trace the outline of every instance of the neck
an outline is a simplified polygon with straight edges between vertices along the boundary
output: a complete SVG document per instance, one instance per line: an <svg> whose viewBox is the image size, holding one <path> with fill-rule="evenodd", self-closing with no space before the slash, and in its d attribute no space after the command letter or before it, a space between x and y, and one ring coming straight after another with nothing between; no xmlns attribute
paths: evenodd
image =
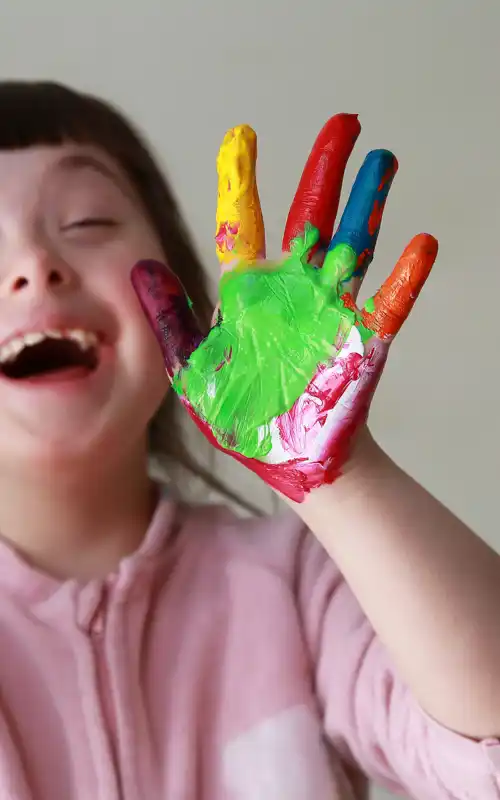
<svg viewBox="0 0 500 800"><path fill-rule="evenodd" d="M33 565L59 579L74 578L85 580L104 576L115 568L121 559L135 550L143 539L153 512L155 497L154 487L147 473L146 447L142 445L129 454L121 453L116 463L92 464L87 471L81 469L42 470L36 475L17 474L11 469L0 472L0 535L8 541Z"/></svg>

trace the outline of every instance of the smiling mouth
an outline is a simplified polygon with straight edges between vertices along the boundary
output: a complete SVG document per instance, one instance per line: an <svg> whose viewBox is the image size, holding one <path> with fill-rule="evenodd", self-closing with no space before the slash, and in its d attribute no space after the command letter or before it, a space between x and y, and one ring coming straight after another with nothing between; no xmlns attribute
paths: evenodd
<svg viewBox="0 0 500 800"><path fill-rule="evenodd" d="M98 337L92 332L76 329L67 331L53 331L29 333L11 340L0 348L0 374L9 379L18 381L33 379L75 377L85 377L97 368L99 361Z"/></svg>

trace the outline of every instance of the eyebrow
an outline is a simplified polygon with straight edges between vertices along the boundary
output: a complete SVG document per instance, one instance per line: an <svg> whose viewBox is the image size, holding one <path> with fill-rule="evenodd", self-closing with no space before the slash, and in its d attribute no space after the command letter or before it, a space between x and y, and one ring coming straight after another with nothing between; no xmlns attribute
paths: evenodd
<svg viewBox="0 0 500 800"><path fill-rule="evenodd" d="M58 164L58 168L68 172L86 169L90 169L100 174L115 184L120 191L126 194L130 197L130 191L117 174L108 166L98 159L89 154L73 154L63 157Z"/></svg>

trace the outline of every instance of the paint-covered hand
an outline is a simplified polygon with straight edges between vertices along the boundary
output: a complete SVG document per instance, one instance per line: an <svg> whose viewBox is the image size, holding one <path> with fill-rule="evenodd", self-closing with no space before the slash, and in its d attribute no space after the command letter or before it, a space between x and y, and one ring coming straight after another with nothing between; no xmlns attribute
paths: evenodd
<svg viewBox="0 0 500 800"><path fill-rule="evenodd" d="M352 437L365 420L390 344L409 313L437 255L437 240L422 233L408 245L389 279L363 307L356 307L356 296L374 250L387 195L398 164L389 151L373 151L367 157L357 177L337 231L331 239L346 164L360 129L355 115L337 115L325 125L313 147L288 217L283 244L284 256L278 261L265 261L265 237L255 175L257 137L247 125L227 133L218 157L219 187L216 240L217 251L223 267L218 315L209 333L203 336L180 282L168 268L155 262L142 262L133 269L132 281L161 346L174 390L209 440L260 475L269 485L297 503L312 489L335 480L347 458Z"/></svg>

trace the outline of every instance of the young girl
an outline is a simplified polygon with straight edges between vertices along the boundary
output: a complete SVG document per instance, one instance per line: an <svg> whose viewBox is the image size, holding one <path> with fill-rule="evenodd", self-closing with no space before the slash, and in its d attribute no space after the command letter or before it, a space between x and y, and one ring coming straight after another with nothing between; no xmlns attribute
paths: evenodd
<svg viewBox="0 0 500 800"><path fill-rule="evenodd" d="M416 237L386 286L360 311L353 301L372 251L396 161L384 151L369 155L323 264L316 239L327 244L346 160L359 130L355 117L340 115L327 125L307 166L287 227L283 261L267 267L254 259L265 254L254 172L255 144L248 128L230 132L221 152L218 248L225 267L215 327L206 335L212 312L200 266L168 186L141 141L120 115L98 100L52 84L6 83L0 86L0 594L0 798L22 800L231 800L350 800L364 796L366 775L411 798L500 799L500 623L500 564L497 555L393 463L368 435L363 422L389 346L427 275L437 250L431 236ZM149 454L164 449L172 463L193 467L178 436L175 416L183 406L216 446L228 450L280 492L294 509L277 519L240 519L222 506L191 507L167 495L148 476Z"/></svg>

